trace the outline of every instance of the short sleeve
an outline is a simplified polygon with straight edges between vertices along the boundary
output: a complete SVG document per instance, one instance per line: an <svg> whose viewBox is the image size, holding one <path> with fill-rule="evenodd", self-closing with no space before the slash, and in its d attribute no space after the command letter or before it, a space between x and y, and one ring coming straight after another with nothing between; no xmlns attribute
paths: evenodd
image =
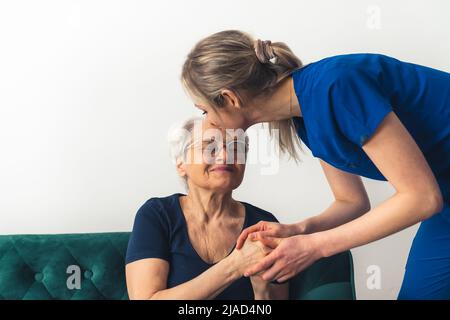
<svg viewBox="0 0 450 320"><path fill-rule="evenodd" d="M159 203L157 199L150 199L140 207L136 214L132 232L129 241L126 256L126 264L138 260L148 258L159 258L169 260L169 237L169 221L164 211L163 206Z"/></svg>
<svg viewBox="0 0 450 320"><path fill-rule="evenodd" d="M278 219L272 214L268 212L265 212L268 214L265 214L262 218L262 220L270 222L274 222L279 223Z"/></svg>
<svg viewBox="0 0 450 320"><path fill-rule="evenodd" d="M247 211L246 210L248 221L248 226L250 226L257 223L261 221L276 222L278 222L278 219L271 213L267 211L250 204L246 203L245 202Z"/></svg>
<svg viewBox="0 0 450 320"><path fill-rule="evenodd" d="M393 110L388 97L384 94L375 74L359 69L354 69L344 72L340 72L338 77L332 83L329 93L335 120L337 125L344 136L360 147L372 136L380 124L388 113Z"/></svg>

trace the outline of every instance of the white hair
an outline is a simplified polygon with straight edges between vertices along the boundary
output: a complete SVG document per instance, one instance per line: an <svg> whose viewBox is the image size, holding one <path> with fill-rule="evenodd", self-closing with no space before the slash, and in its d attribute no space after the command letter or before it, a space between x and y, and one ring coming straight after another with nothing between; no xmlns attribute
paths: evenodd
<svg viewBox="0 0 450 320"><path fill-rule="evenodd" d="M193 117L176 124L169 130L168 139L170 150L170 154L173 161L175 164L180 159L185 160L186 147L192 142L193 138L193 131L196 126L200 126L203 120L201 117Z"/></svg>
<svg viewBox="0 0 450 320"><path fill-rule="evenodd" d="M175 165L180 161L185 161L186 151L186 147L192 142L193 136L193 132L196 125L201 125L203 118L199 117L193 117L176 124L169 129L168 139L170 151L170 155L172 160ZM187 177L182 177L183 184L186 190L188 189L187 181Z"/></svg>

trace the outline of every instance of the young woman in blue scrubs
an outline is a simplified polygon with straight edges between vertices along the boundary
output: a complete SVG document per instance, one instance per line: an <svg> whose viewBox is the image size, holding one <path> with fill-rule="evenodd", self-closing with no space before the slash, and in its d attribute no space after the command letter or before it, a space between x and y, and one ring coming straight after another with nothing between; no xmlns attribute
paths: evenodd
<svg viewBox="0 0 450 320"><path fill-rule="evenodd" d="M318 259L378 240L420 222L420 227L411 246L399 299L450 299L450 73L399 60L385 55L364 53L331 56L304 66L285 43L256 40L246 33L234 29L214 34L198 42L189 54L183 66L181 80L195 104L213 125L225 128L247 128L256 123L269 122L270 129L279 129L279 149L298 160L297 145L302 141L319 160L336 200L322 213L297 223L288 225L271 222L262 222L244 230L237 243L238 249L247 237L269 244L274 250L259 263L247 271L246 275L250 276L263 271L264 280L285 281L306 268ZM371 208L360 176L389 181L396 190L395 194L375 208Z"/></svg>

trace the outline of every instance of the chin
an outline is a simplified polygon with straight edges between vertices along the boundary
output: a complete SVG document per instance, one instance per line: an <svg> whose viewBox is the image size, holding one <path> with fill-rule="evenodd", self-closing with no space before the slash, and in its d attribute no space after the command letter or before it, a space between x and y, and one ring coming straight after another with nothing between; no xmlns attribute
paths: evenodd
<svg viewBox="0 0 450 320"><path fill-rule="evenodd" d="M217 181L217 183L214 183L214 185L213 189L226 193L227 192L233 191L235 189L239 186L239 184L232 181Z"/></svg>

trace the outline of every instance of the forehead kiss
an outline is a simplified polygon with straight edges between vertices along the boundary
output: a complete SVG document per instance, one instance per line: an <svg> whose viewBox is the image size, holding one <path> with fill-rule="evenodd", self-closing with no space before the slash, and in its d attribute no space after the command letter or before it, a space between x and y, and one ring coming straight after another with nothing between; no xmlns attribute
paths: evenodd
<svg viewBox="0 0 450 320"><path fill-rule="evenodd" d="M248 137L243 129L229 129L218 127L205 119L198 123L197 123L193 131L192 142L197 141L213 141L225 143L232 141L244 142L248 143Z"/></svg>
<svg viewBox="0 0 450 320"><path fill-rule="evenodd" d="M219 162L221 163L226 161L227 164L244 164L246 160L246 155L248 148L248 138L243 130L227 129L223 129L213 125L203 119L203 120L196 123L193 129L190 141L186 147L193 151L192 156L187 159L190 163L214 164Z"/></svg>

